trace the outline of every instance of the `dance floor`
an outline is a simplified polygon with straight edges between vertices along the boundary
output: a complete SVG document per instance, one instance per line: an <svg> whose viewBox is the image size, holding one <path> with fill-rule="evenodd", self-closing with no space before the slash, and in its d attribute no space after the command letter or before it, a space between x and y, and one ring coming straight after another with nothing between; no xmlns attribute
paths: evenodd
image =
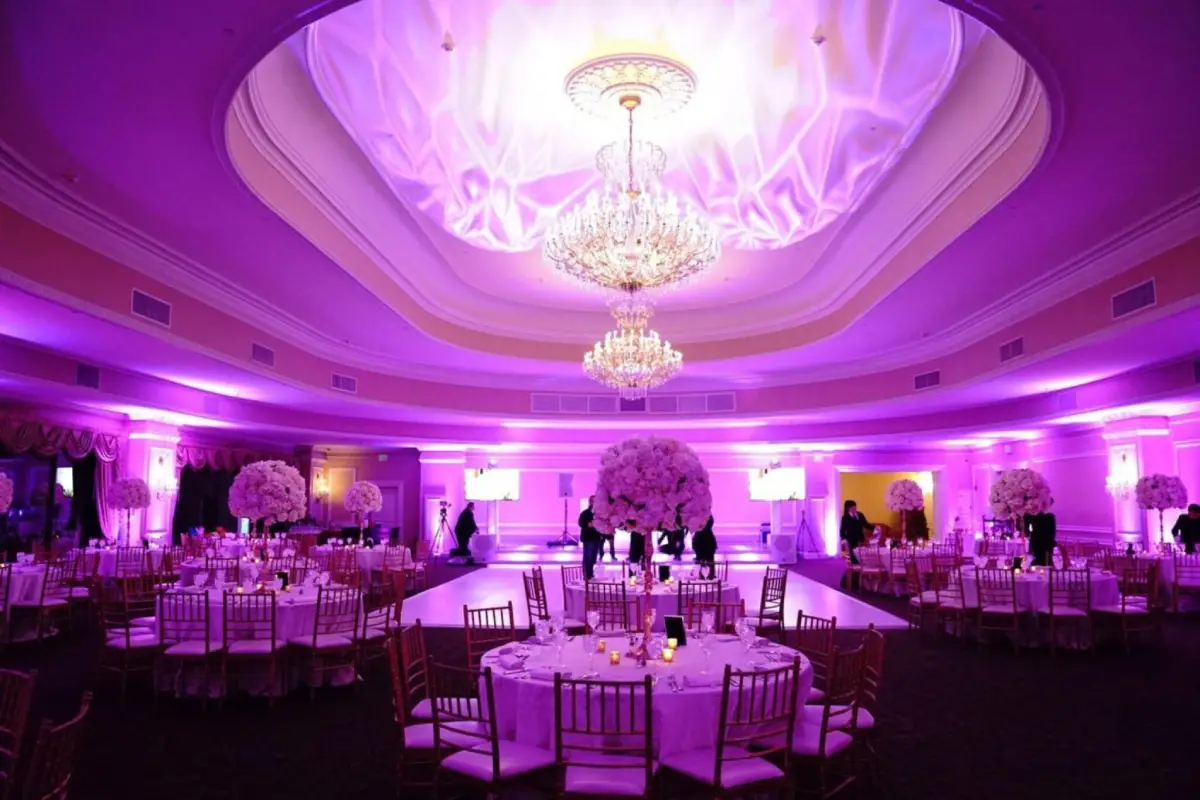
<svg viewBox="0 0 1200 800"><path fill-rule="evenodd" d="M463 627L463 605L473 607L494 607L512 601L517 628L528 627L528 622L522 578L523 565L493 564L487 568L472 571L407 599L403 611L403 622L407 624L418 619L427 627ZM793 621L800 610L815 616L837 618L838 629L865 629L872 623L879 629L907 628L905 620L794 572L789 572L786 594L785 619ZM758 605L765 566L731 564L730 582L736 584L749 609ZM563 608L561 580L557 569L548 566L545 570L547 598L551 608Z"/></svg>

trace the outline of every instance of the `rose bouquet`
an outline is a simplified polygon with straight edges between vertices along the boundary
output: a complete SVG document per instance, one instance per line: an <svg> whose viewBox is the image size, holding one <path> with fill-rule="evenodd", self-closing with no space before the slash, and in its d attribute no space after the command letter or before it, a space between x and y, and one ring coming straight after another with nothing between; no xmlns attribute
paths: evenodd
<svg viewBox="0 0 1200 800"><path fill-rule="evenodd" d="M106 499L108 507L125 512L124 540L128 543L128 538L131 531L131 515L134 510L147 508L151 503L150 489L144 480L138 477L127 477L116 480L109 488Z"/></svg>
<svg viewBox="0 0 1200 800"><path fill-rule="evenodd" d="M14 487L12 479L6 473L0 473L0 514L7 513L11 506L14 495Z"/></svg>
<svg viewBox="0 0 1200 800"><path fill-rule="evenodd" d="M383 501L381 491L377 485L368 481L356 481L347 490L344 501L345 508L354 514L360 528L360 538L363 518L369 519L369 515L382 509Z"/></svg>
<svg viewBox="0 0 1200 800"><path fill-rule="evenodd" d="M990 489L989 502L993 515L1013 519L1016 531L1022 530L1021 520L1024 516L1045 513L1054 504L1049 485L1041 474L1031 469L1012 469L1002 471Z"/></svg>
<svg viewBox="0 0 1200 800"><path fill-rule="evenodd" d="M235 516L264 521L266 528L277 522L296 522L306 514L307 492L305 481L296 468L278 460L269 460L249 463L236 475L229 492L229 509Z"/></svg>
<svg viewBox="0 0 1200 800"><path fill-rule="evenodd" d="M1186 487L1179 477L1161 474L1152 474L1140 478L1137 482L1135 489L1136 500L1139 507L1145 510L1158 510L1160 522L1160 541L1165 541L1165 526L1163 515L1166 509L1185 508L1189 502Z"/></svg>
<svg viewBox="0 0 1200 800"><path fill-rule="evenodd" d="M885 504L888 510L900 512L902 537L907 540L907 520L909 512L924 509L924 495L919 485L911 479L902 478L891 481L888 486L885 493Z"/></svg>

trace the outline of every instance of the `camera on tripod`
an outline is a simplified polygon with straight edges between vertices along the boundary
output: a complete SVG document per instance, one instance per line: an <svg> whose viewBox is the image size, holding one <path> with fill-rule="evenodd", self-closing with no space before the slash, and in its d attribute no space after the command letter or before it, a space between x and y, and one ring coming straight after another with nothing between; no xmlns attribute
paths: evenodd
<svg viewBox="0 0 1200 800"><path fill-rule="evenodd" d="M445 521L447 518L450 503L444 499L439 502L439 513L441 521Z"/></svg>

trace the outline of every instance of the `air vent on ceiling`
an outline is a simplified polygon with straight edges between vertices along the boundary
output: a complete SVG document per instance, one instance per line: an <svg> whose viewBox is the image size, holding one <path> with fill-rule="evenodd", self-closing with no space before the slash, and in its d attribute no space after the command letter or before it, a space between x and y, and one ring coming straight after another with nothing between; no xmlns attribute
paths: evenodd
<svg viewBox="0 0 1200 800"><path fill-rule="evenodd" d="M736 394L733 392L725 392L721 393L714 393L705 395L707 413L731 413L736 411Z"/></svg>
<svg viewBox="0 0 1200 800"><path fill-rule="evenodd" d="M585 395L559 395L560 412L568 414L587 414L589 411L589 398Z"/></svg>
<svg viewBox="0 0 1200 800"><path fill-rule="evenodd" d="M89 364L78 363L76 369L75 385L95 389L100 389L100 372L98 368Z"/></svg>
<svg viewBox="0 0 1200 800"><path fill-rule="evenodd" d="M613 394L596 395L531 393L531 412L535 414L569 414L574 415L643 414L668 415L682 414L691 415L732 413L736 411L736 392L720 392L707 394L682 394L678 395L653 393L643 399L633 400L624 400Z"/></svg>
<svg viewBox="0 0 1200 800"><path fill-rule="evenodd" d="M940 371L935 370L915 376L914 381L914 389L921 390L938 386L940 385Z"/></svg>
<svg viewBox="0 0 1200 800"><path fill-rule="evenodd" d="M357 393L357 378L334 373L331 376L331 387L335 390L350 393Z"/></svg>
<svg viewBox="0 0 1200 800"><path fill-rule="evenodd" d="M672 414L679 413L679 396L673 395L650 395L647 399L646 409L649 413L656 414Z"/></svg>
<svg viewBox="0 0 1200 800"><path fill-rule="evenodd" d="M622 413L631 413L644 414L647 409L647 400L644 398L630 399L621 398L619 401L619 411Z"/></svg>
<svg viewBox="0 0 1200 800"><path fill-rule="evenodd" d="M253 361L266 366L274 368L275 364L275 350L256 343L252 343L251 358Z"/></svg>
<svg viewBox="0 0 1200 800"><path fill-rule="evenodd" d="M612 395L588 396L587 403L587 413L592 414L614 414L618 412L618 396L614 394Z"/></svg>
<svg viewBox="0 0 1200 800"><path fill-rule="evenodd" d="M167 327L171 327L172 306L168 303L153 297L135 288L132 292L131 313L135 315Z"/></svg>
<svg viewBox="0 0 1200 800"><path fill-rule="evenodd" d="M1156 302L1156 288L1154 279L1145 282L1113 296L1112 301L1111 313L1114 320L1122 318L1142 309L1154 306Z"/></svg>
<svg viewBox="0 0 1200 800"><path fill-rule="evenodd" d="M533 393L531 396L531 412L540 414L559 413L560 409L560 398L558 395Z"/></svg>
<svg viewBox="0 0 1200 800"><path fill-rule="evenodd" d="M1000 361L1003 363L1023 355L1024 351L1023 344L1023 338L1017 338L1000 346Z"/></svg>

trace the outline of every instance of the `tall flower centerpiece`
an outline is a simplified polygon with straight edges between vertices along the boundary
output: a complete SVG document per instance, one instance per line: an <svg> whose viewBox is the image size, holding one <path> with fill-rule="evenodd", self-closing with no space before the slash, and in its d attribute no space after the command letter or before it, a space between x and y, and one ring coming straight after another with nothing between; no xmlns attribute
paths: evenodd
<svg viewBox="0 0 1200 800"><path fill-rule="evenodd" d="M631 437L609 448L603 453L598 474L594 508L594 522L600 533L611 534L618 528L643 535L646 542L642 570L647 612L651 607L653 535L659 529L670 530L675 528L677 518L694 531L703 527L711 515L712 499L709 474L693 450L681 441L670 437ZM650 636L651 617L648 612L643 620L643 639L637 658L644 660Z"/></svg>
<svg viewBox="0 0 1200 800"><path fill-rule="evenodd" d="M1189 502L1186 487L1180 477L1161 474L1152 474L1140 478L1135 485L1135 495L1138 506L1145 510L1158 510L1160 524L1160 543L1165 542L1165 530L1164 513L1166 509L1185 508Z"/></svg>
<svg viewBox="0 0 1200 800"><path fill-rule="evenodd" d="M229 509L235 516L248 518L254 521L263 520L265 530L277 522L295 522L303 518L306 512L307 494L305 481L297 469L280 460L267 460L248 464L236 475L229 492Z"/></svg>
<svg viewBox="0 0 1200 800"><path fill-rule="evenodd" d="M123 528L118 535L118 540L128 545L131 532L131 515L134 510L147 508L150 504L151 500L150 490L146 482L138 477L125 477L117 480L108 488L107 503L110 508L124 512Z"/></svg>
<svg viewBox="0 0 1200 800"><path fill-rule="evenodd" d="M1014 532L1023 531L1022 519L1028 515L1035 515L1047 512L1054 503L1049 485L1043 476L1035 470L1023 468L1001 471L991 488L989 496L989 503L993 514L997 517L1011 518L1014 523Z"/></svg>
<svg viewBox="0 0 1200 800"><path fill-rule="evenodd" d="M370 523L370 514L381 510L383 502L381 491L377 485L368 481L357 481L348 488L345 496L344 503L346 510L354 514L359 530L360 542L362 538L363 520L367 519L368 528Z"/></svg>
<svg viewBox="0 0 1200 800"><path fill-rule="evenodd" d="M14 485L12 480L6 473L0 473L0 514L7 513L11 506L14 495Z"/></svg>
<svg viewBox="0 0 1200 800"><path fill-rule="evenodd" d="M888 486L885 493L885 505L889 510L899 512L901 518L902 540L907 541L907 518L909 512L924 509L924 496L919 484L910 479L902 478L891 481Z"/></svg>

